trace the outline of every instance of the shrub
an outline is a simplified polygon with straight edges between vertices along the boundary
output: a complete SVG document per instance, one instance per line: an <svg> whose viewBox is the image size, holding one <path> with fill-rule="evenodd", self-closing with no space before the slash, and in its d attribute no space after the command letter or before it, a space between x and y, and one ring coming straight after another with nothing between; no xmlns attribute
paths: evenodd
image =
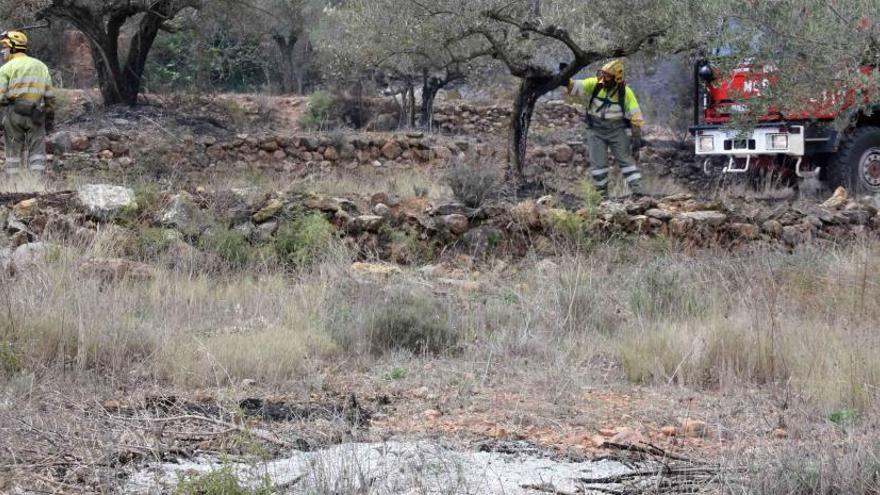
<svg viewBox="0 0 880 495"><path fill-rule="evenodd" d="M576 213L560 209L554 209L549 212L552 231L557 240L562 242L572 248L581 248L589 245L592 239L592 230L593 222L589 221Z"/></svg>
<svg viewBox="0 0 880 495"><path fill-rule="evenodd" d="M258 488L251 488L242 485L232 469L228 467L224 467L218 470L185 478L181 480L173 492L174 495L268 495L272 493L271 485L266 479Z"/></svg>
<svg viewBox="0 0 880 495"><path fill-rule="evenodd" d="M285 263L294 267L308 266L320 258L332 244L335 237L335 229L321 213L313 213L295 219L283 225L276 234L273 243L278 257Z"/></svg>
<svg viewBox="0 0 880 495"><path fill-rule="evenodd" d="M470 207L476 208L480 206L495 193L499 182L498 174L486 166L475 166L459 165L450 169L447 175L447 182L456 198L464 204Z"/></svg>
<svg viewBox="0 0 880 495"><path fill-rule="evenodd" d="M176 234L174 231L162 228L148 227L146 228L138 229L132 241L132 244L129 250L134 258L145 260L155 260L168 249L174 239Z"/></svg>
<svg viewBox="0 0 880 495"><path fill-rule="evenodd" d="M446 313L441 304L424 296L401 292L391 296L373 311L366 323L366 334L370 351L374 354L381 354L388 351L405 350L417 353L438 354L449 349L457 343L457 337L450 327Z"/></svg>
<svg viewBox="0 0 880 495"><path fill-rule="evenodd" d="M21 358L12 347L10 342L4 340L0 342L0 376L12 376L22 370L23 366Z"/></svg>
<svg viewBox="0 0 880 495"><path fill-rule="evenodd" d="M251 257L252 248L244 234L238 231L223 227L212 228L202 236L199 241L199 246L204 250L217 256L231 268L237 269L245 267L248 263Z"/></svg>
<svg viewBox="0 0 880 495"><path fill-rule="evenodd" d="M337 98L329 92L323 91L317 91L309 97L308 108L300 118L299 123L300 127L307 130L324 130L330 128L336 119L336 115Z"/></svg>

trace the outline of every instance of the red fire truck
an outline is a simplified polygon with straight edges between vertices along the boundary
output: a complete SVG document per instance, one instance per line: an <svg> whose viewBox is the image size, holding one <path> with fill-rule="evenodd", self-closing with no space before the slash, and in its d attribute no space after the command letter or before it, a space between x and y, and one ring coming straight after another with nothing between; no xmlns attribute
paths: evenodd
<svg viewBox="0 0 880 495"><path fill-rule="evenodd" d="M695 150L707 174L719 169L724 173L745 174L773 170L802 177L816 173L831 189L842 185L855 194L880 194L880 101L866 85L861 91L845 90L820 94L792 110L784 110L771 107L755 119L751 103L776 82L774 66L749 63L740 64L726 77L720 77L718 70L705 60L695 65L695 98L694 125L690 128L695 140ZM864 67L861 72L869 81L875 69ZM747 116L745 126L733 125L738 116Z"/></svg>

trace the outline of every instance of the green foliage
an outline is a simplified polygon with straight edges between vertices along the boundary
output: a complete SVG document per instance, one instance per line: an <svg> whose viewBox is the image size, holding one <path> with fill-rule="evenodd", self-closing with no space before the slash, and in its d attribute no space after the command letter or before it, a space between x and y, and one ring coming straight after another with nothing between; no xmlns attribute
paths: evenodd
<svg viewBox="0 0 880 495"><path fill-rule="evenodd" d="M218 470L188 477L181 480L173 492L174 495L268 495L272 493L271 484L266 480L258 488L250 488L242 485L232 468L227 465Z"/></svg>
<svg viewBox="0 0 880 495"><path fill-rule="evenodd" d="M431 246L426 242L422 242L417 238L417 234L407 231L394 230L388 227L382 229L390 240L392 258L395 262L415 265L428 262L433 258L433 252Z"/></svg>
<svg viewBox="0 0 880 495"><path fill-rule="evenodd" d="M385 379L391 381L396 381L401 380L406 378L407 374L406 368L394 367L385 375Z"/></svg>
<svg viewBox="0 0 880 495"><path fill-rule="evenodd" d="M855 409L847 408L832 412L829 416L829 420L833 423L841 427L854 425L861 417L860 412Z"/></svg>
<svg viewBox="0 0 880 495"><path fill-rule="evenodd" d="M548 212L553 234L557 239L571 248L580 249L588 247L593 241L592 231L594 223L575 213L567 210L559 209L553 209Z"/></svg>
<svg viewBox="0 0 880 495"><path fill-rule="evenodd" d="M404 350L419 353L438 354L451 349L457 342L457 336L450 327L445 310L441 304L432 298L415 294L402 292L394 294L377 307L370 316L366 324L365 332L369 339L369 348L373 354L381 354L389 351Z"/></svg>
<svg viewBox="0 0 880 495"><path fill-rule="evenodd" d="M490 197L495 193L499 182L498 174L488 166L478 166L458 165L451 168L447 174L447 182L456 198L467 206L475 208L479 207Z"/></svg>
<svg viewBox="0 0 880 495"><path fill-rule="evenodd" d="M585 208L591 211L599 207L603 200L602 194L597 190L593 182L585 178L579 181L577 191L580 198L584 203Z"/></svg>
<svg viewBox="0 0 880 495"><path fill-rule="evenodd" d="M163 33L155 40L145 72L148 85L160 90L205 89L228 91L252 91L254 87L266 86L271 62L265 55L259 35L233 35L230 31L210 30L183 30L173 33Z"/></svg>
<svg viewBox="0 0 880 495"><path fill-rule="evenodd" d="M633 311L641 317L651 320L662 318L681 319L703 315L706 310L706 304L681 276L678 272L662 265L656 264L649 267L635 285L631 293L630 304Z"/></svg>
<svg viewBox="0 0 880 495"><path fill-rule="evenodd" d="M162 228L150 227L136 229L136 233L132 240L131 245L128 250L134 258L145 260L154 260L166 251L174 239L176 234L174 231Z"/></svg>
<svg viewBox="0 0 880 495"><path fill-rule="evenodd" d="M207 231L199 240L199 247L204 250L217 256L226 263L229 268L238 269L245 267L251 258L252 247L243 233L232 229L218 226Z"/></svg>
<svg viewBox="0 0 880 495"><path fill-rule="evenodd" d="M275 236L273 244L278 257L285 263L293 267L300 267L307 266L318 260L334 242L335 236L335 229L321 213L312 213L301 217L296 218L292 221L281 226Z"/></svg>
<svg viewBox="0 0 880 495"><path fill-rule="evenodd" d="M331 93L324 91L317 91L310 95L307 110L301 117L298 124L304 129L311 130L325 130L335 126L333 124L336 119L337 98Z"/></svg>
<svg viewBox="0 0 880 495"><path fill-rule="evenodd" d="M4 340L0 340L0 376L6 376L8 377L16 374L23 369L22 359L14 349L9 341Z"/></svg>

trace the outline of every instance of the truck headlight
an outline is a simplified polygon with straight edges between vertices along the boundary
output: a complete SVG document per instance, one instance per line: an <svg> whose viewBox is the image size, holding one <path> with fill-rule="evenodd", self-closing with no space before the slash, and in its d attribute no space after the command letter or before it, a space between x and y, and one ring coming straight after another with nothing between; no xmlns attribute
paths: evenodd
<svg viewBox="0 0 880 495"><path fill-rule="evenodd" d="M714 136L708 135L710 136L699 136L698 141L698 151L703 152L710 152L714 151Z"/></svg>
<svg viewBox="0 0 880 495"><path fill-rule="evenodd" d="M787 134L769 134L767 137L767 148L770 150L785 150L789 149L789 138Z"/></svg>

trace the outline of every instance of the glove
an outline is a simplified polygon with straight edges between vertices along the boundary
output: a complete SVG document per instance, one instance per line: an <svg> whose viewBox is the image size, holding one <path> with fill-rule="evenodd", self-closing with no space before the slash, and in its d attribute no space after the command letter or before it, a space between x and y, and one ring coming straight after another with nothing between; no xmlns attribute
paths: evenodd
<svg viewBox="0 0 880 495"><path fill-rule="evenodd" d="M631 144L632 154L635 160L639 160L640 150L643 144L642 137L641 128L633 126L631 133Z"/></svg>
<svg viewBox="0 0 880 495"><path fill-rule="evenodd" d="M55 116L54 112L48 112L45 117L45 129L47 134L52 133L55 127Z"/></svg>

